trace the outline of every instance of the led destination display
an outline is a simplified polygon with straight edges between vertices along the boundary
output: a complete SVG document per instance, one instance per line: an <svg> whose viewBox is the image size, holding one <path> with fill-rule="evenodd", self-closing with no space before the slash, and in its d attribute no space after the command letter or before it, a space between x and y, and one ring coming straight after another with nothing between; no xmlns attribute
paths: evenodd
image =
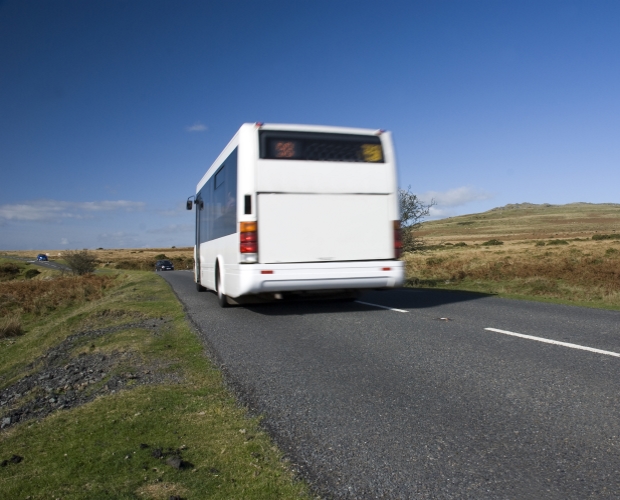
<svg viewBox="0 0 620 500"><path fill-rule="evenodd" d="M351 162L384 163L384 158L380 137L372 136L341 134L285 132L271 131L260 131L260 158L265 159L320 161Z"/></svg>

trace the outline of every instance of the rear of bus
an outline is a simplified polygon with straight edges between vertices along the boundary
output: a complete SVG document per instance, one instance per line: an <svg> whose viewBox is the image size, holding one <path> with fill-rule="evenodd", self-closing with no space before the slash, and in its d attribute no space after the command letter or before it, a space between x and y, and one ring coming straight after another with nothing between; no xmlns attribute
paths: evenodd
<svg viewBox="0 0 620 500"><path fill-rule="evenodd" d="M278 298L288 293L311 292L347 292L401 286L404 279L403 263L397 260L400 255L399 213L395 159L390 133L376 130L294 125L260 124L245 124L239 132L238 211L239 232L239 264L226 267L226 294L232 298L250 294L273 294Z"/></svg>

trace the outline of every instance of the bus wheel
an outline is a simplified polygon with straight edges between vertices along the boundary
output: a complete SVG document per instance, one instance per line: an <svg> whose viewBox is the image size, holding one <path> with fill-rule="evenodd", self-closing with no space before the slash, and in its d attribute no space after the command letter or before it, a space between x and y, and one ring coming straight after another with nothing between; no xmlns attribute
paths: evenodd
<svg viewBox="0 0 620 500"><path fill-rule="evenodd" d="M219 270L219 266L218 268L216 285L217 289L218 303L223 308L229 307L229 305L227 297L222 291L221 283L221 279Z"/></svg>
<svg viewBox="0 0 620 500"><path fill-rule="evenodd" d="M196 288L198 292L202 292L206 291L206 288L199 283L196 283Z"/></svg>

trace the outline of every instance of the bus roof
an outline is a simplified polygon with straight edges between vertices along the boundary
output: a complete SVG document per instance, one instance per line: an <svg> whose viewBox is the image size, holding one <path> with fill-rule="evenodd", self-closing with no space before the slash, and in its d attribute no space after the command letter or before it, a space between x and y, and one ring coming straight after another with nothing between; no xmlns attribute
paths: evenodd
<svg viewBox="0 0 620 500"><path fill-rule="evenodd" d="M317 125L290 124L264 123L260 125L260 130L276 130L289 131L312 132L323 132L348 134L371 135L380 135L385 130L377 129L356 128L348 127L329 126Z"/></svg>

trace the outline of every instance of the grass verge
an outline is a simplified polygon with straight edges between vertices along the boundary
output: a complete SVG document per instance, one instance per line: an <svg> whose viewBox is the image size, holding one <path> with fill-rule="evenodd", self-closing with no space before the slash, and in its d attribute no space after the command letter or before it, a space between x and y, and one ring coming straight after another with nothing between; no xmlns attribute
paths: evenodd
<svg viewBox="0 0 620 500"><path fill-rule="evenodd" d="M4 428L0 432L0 490L3 498L148 498L153 499L186 498L308 498L307 486L296 480L282 456L259 426L259 419L247 417L223 386L220 373L205 358L202 346L185 319L183 310L166 283L154 273L128 272L117 275L101 294L38 314L22 311L23 336L0 340L0 420Z"/></svg>

